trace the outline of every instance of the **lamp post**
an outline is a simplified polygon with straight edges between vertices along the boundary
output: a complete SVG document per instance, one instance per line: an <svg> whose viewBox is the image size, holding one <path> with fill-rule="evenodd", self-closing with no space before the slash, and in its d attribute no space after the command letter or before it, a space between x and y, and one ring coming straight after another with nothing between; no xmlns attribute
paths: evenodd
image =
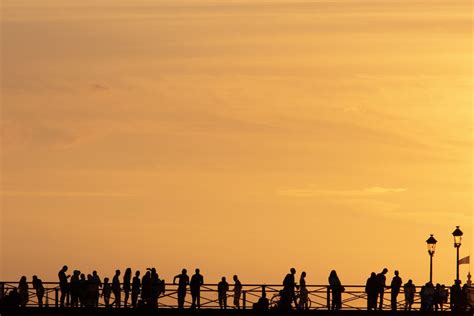
<svg viewBox="0 0 474 316"><path fill-rule="evenodd" d="M452 234L454 238L454 246L456 249L457 254L456 259L456 280L459 280L459 249L461 245L462 238L463 232L458 228L461 226L456 226L456 228L453 232Z"/></svg>
<svg viewBox="0 0 474 316"><path fill-rule="evenodd" d="M430 254L430 279L429 277L430 283L432 283L433 269L433 254L434 256L437 241L433 236L433 234L430 234L430 237L426 240L429 256Z"/></svg>

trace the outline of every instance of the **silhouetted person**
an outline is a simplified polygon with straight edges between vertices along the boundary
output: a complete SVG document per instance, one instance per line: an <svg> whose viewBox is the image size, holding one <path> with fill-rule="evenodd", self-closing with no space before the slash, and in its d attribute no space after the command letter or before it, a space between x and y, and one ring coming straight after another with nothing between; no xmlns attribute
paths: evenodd
<svg viewBox="0 0 474 316"><path fill-rule="evenodd" d="M121 289L119 277L121 272L119 271L121 270L116 270L115 274L112 281L112 292L114 296L114 300L113 305L115 305L116 308L120 308L121 304Z"/></svg>
<svg viewBox="0 0 474 316"><path fill-rule="evenodd" d="M94 270L92 274L94 284L97 286L97 289L95 303L95 307L98 307L99 305L100 290L99 290L102 286L102 282L97 272L97 271Z"/></svg>
<svg viewBox="0 0 474 316"><path fill-rule="evenodd" d="M420 292L421 302L421 310L424 311L431 311L433 310L434 298L435 290L432 283L428 282L421 288Z"/></svg>
<svg viewBox="0 0 474 316"><path fill-rule="evenodd" d="M4 301L1 306L2 310L12 310L16 309L20 307L21 299L19 292L18 294L18 290L15 286L6 296L4 299Z"/></svg>
<svg viewBox="0 0 474 316"><path fill-rule="evenodd" d="M416 288L411 279L405 284L404 285L405 305L405 310L411 311L413 303L414 303L414 299L416 291Z"/></svg>
<svg viewBox="0 0 474 316"><path fill-rule="evenodd" d="M131 303L133 308L136 308L137 306L138 297L140 293L141 284L140 277L140 271L136 271L135 275L133 278L132 282L132 286Z"/></svg>
<svg viewBox="0 0 474 316"><path fill-rule="evenodd" d="M190 284L190 290L192 297L192 302L191 307L192 309L197 308L195 307L200 308L200 289L204 282L203 276L200 274L200 270L199 269L195 269L195 274L191 277Z"/></svg>
<svg viewBox="0 0 474 316"><path fill-rule="evenodd" d="M35 275L32 277L32 281L33 287L35 290L38 302L39 307L43 307L43 299L45 292L45 288L44 288L42 280L40 279Z"/></svg>
<svg viewBox="0 0 474 316"><path fill-rule="evenodd" d="M375 272L372 272L370 277L367 280L365 288L365 291L367 295L367 310L376 310L377 304L377 300L378 286L377 277Z"/></svg>
<svg viewBox="0 0 474 316"><path fill-rule="evenodd" d="M189 284L189 278L187 274L187 270L186 269L182 269L182 273L180 274L175 276L173 280L173 284L176 284L176 280L178 279L178 304L178 308L183 309L184 307L185 298L187 289L187 285Z"/></svg>
<svg viewBox="0 0 474 316"><path fill-rule="evenodd" d="M151 304L152 280L151 282L151 272L149 271L147 271L143 277L142 280L142 289L141 294L142 302L145 304Z"/></svg>
<svg viewBox="0 0 474 316"><path fill-rule="evenodd" d="M79 302L80 282L80 271L76 270L74 270L72 275L71 278L69 287L70 297L70 303L71 307L79 307Z"/></svg>
<svg viewBox="0 0 474 316"><path fill-rule="evenodd" d="M79 288L79 298L80 306L83 307L85 306L85 300L87 289L87 282L86 277L84 273L81 273L80 275Z"/></svg>
<svg viewBox="0 0 474 316"><path fill-rule="evenodd" d="M20 299L20 306L25 308L29 300L29 287L28 285L26 276L22 276L20 279L18 286L18 292Z"/></svg>
<svg viewBox="0 0 474 316"><path fill-rule="evenodd" d="M234 289L233 300L234 306L238 309L240 309L240 300L242 289L242 285L237 275L234 275L233 277L234 285Z"/></svg>
<svg viewBox="0 0 474 316"><path fill-rule="evenodd" d="M267 297L266 298L266 294L265 290L262 290L262 295L257 302L253 305L253 309L256 311L260 312L264 312L268 310L269 306L269 301Z"/></svg>
<svg viewBox="0 0 474 316"><path fill-rule="evenodd" d="M460 287L461 281L459 280L455 280L455 283L451 286L450 293L450 306L452 311L460 311L461 309L461 300L462 292L461 285Z"/></svg>
<svg viewBox="0 0 474 316"><path fill-rule="evenodd" d="M286 275L283 281L283 292L281 296L281 298L283 301L283 305L288 305L289 303L289 307L291 310L291 302L293 301L295 305L296 306L297 306L297 302L295 292L295 278L296 270L293 268L291 268L289 273ZM281 307L288 310L288 306L283 306Z"/></svg>
<svg viewBox="0 0 474 316"><path fill-rule="evenodd" d="M385 276L388 271L387 267L386 269L385 267L382 272L378 274L377 273L378 292L377 294L379 299L379 310L381 310L383 309L383 305L384 293L386 286L386 276Z"/></svg>
<svg viewBox="0 0 474 316"><path fill-rule="evenodd" d="M104 280L102 292L102 297L103 295L105 307L109 307L110 305L110 299L112 290L111 285L109 282L109 278L105 277Z"/></svg>
<svg viewBox="0 0 474 316"><path fill-rule="evenodd" d="M132 272L131 268L127 268L125 271L123 279L123 283L124 299L124 307L126 308L128 304L128 301L131 288L131 276Z"/></svg>
<svg viewBox="0 0 474 316"><path fill-rule="evenodd" d="M91 274L87 275L86 285L86 289L84 302L84 306L87 307L95 307L96 300L96 296L99 290L94 278Z"/></svg>
<svg viewBox="0 0 474 316"><path fill-rule="evenodd" d="M65 265L64 265L58 274L60 291L61 291L60 300L60 307L64 307L65 300L68 295L69 290L68 283L68 279L70 276L65 274L68 269L69 268Z"/></svg>
<svg viewBox="0 0 474 316"><path fill-rule="evenodd" d="M306 282L305 278L306 276L306 272L303 271L301 274L299 284L299 292L300 296L298 304L299 309L308 309L308 291L306 287Z"/></svg>
<svg viewBox="0 0 474 316"><path fill-rule="evenodd" d="M227 292L229 289L229 285L227 282L225 277L222 277L221 281L218 284L218 297L219 305L221 309L226 309L227 307Z"/></svg>
<svg viewBox="0 0 474 316"><path fill-rule="evenodd" d="M340 310L342 306L342 293L344 290L344 288L341 283L339 279L335 270L332 270L328 278L330 288L332 293L332 299L331 310Z"/></svg>
<svg viewBox="0 0 474 316"><path fill-rule="evenodd" d="M159 283L159 295L163 294L164 296L165 292L166 283L164 279L160 279L162 280Z"/></svg>
<svg viewBox="0 0 474 316"><path fill-rule="evenodd" d="M399 276L399 272L400 271L396 270L394 272L394 276L391 282L390 288L391 290L391 307L392 311L396 311L397 309L397 299L399 292L400 294L400 289L402 285L402 280Z"/></svg>
<svg viewBox="0 0 474 316"><path fill-rule="evenodd" d="M158 299L161 293L161 280L160 280L155 268L150 269L151 275L151 303L156 309L158 306Z"/></svg>

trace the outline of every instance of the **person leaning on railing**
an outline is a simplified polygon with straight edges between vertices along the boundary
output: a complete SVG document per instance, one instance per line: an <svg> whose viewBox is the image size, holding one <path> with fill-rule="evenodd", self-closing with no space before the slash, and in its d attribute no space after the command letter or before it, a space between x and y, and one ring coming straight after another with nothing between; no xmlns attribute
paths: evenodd
<svg viewBox="0 0 474 316"><path fill-rule="evenodd" d="M240 309L240 300L242 289L242 285L237 275L235 275L233 276L234 284L234 306L238 309Z"/></svg>
<svg viewBox="0 0 474 316"><path fill-rule="evenodd" d="M35 289L36 294L38 302L39 307L43 307L43 299L45 292L45 288L44 288L42 280L40 279L39 279L35 274L32 279L33 288Z"/></svg>

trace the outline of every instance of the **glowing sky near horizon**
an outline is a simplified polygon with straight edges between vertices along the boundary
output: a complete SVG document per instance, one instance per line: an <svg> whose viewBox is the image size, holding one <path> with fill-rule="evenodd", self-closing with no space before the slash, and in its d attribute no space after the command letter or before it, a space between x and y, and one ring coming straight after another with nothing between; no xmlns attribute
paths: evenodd
<svg viewBox="0 0 474 316"><path fill-rule="evenodd" d="M468 255L472 249L473 205L472 2L463 0L395 0L275 1L121 0L57 1L7 0L1 6L2 49L1 78L2 165L1 172L1 279L15 280L36 273L46 280L54 280L63 263L84 271L95 269L110 277L114 269L155 267L168 280L183 268L200 267L209 282L238 272L243 282L279 282L290 267L308 272L307 283L326 283L330 269L336 268L343 283L364 283L370 272L389 267L389 277L398 268L404 281L411 277L417 285L427 281L429 262L425 241L432 232L439 241L434 260L434 281L450 284L454 278L455 256L451 233L458 224L465 234L461 255ZM469 267L461 266L464 280Z"/></svg>

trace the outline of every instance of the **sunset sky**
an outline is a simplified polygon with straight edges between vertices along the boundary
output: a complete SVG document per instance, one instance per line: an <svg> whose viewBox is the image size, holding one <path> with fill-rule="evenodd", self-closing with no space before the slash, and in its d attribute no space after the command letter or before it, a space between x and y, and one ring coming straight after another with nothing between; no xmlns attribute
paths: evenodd
<svg viewBox="0 0 474 316"><path fill-rule="evenodd" d="M388 268L390 280L396 268L405 282L410 277L418 285L428 280L429 259L425 241L432 232L438 241L434 262L434 281L451 284L455 277L455 252L451 234L457 224L465 232L460 257L470 255L473 237L473 99L472 2L468 0L179 0L3 0L1 9L1 117L2 131L0 280L16 281L23 275L39 274L44 281L55 281L62 264L88 272L96 268L102 276L111 276L114 269L157 267L159 274L168 281L182 269L200 267L207 282L217 282L219 277L239 274L242 282L280 282L291 266L307 272L307 283L326 284L330 269L336 269L343 283L363 284L371 272ZM463 281L470 267L460 266Z"/></svg>

